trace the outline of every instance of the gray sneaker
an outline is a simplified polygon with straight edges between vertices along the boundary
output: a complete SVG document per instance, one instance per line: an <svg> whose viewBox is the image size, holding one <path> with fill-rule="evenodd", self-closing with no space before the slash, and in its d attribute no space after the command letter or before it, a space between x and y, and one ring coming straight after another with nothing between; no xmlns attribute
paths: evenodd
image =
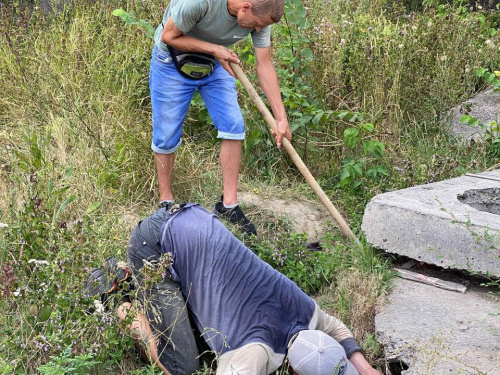
<svg viewBox="0 0 500 375"><path fill-rule="evenodd" d="M99 296L103 305L107 307L113 299L114 305L126 301L130 301L128 294L133 288L133 284L131 282L130 272L128 268L125 264L121 264L113 257L109 257L104 263L103 268L97 268L91 271L82 291L83 297L90 298Z"/></svg>
<svg viewBox="0 0 500 375"><path fill-rule="evenodd" d="M87 298L93 297L100 296L107 293L110 293L117 288L116 287L102 268L98 268L91 271L82 291L82 295Z"/></svg>

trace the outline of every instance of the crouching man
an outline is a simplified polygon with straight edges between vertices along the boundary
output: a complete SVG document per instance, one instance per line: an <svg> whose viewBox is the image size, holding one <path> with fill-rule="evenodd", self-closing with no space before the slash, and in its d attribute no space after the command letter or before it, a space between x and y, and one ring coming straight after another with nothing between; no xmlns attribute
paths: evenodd
<svg viewBox="0 0 500 375"><path fill-rule="evenodd" d="M283 364L286 358L296 375L358 374L382 375L379 371L373 369L365 359L351 333L341 321L323 312L316 303L290 280L261 260L228 231L215 216L196 204L188 204L168 210L161 209L140 223L133 231L128 252L130 270L140 286L139 299L144 308L144 314L139 313L135 318L128 317L136 337L148 350L150 358L167 374L190 374L199 368L196 340L188 316L188 310L196 327L218 359L216 375L230 375L271 374ZM119 315L124 320L131 311L131 303L124 303L119 309ZM161 272L160 281L148 284L146 275L151 272Z"/></svg>

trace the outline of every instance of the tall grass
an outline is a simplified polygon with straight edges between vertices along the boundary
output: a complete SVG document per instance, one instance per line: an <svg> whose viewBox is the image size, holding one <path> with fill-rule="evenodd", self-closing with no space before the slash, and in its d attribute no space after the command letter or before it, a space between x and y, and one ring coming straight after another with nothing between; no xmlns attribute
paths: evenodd
<svg viewBox="0 0 500 375"><path fill-rule="evenodd" d="M389 8L389 2L379 1L370 2L371 11L367 12L364 2L351 2L347 5L336 1L318 2L313 0L308 3L311 28L307 31L315 54L313 86L330 107L348 106L352 109L367 112L381 124L381 131L398 137L406 124L432 123L433 119L461 100L473 94L477 89L478 81L473 72L475 68L482 66L495 66L499 64L499 34L481 16L472 14L462 15L450 9L448 14L439 17L430 12L412 12L399 5L400 9Z"/></svg>
<svg viewBox="0 0 500 375"><path fill-rule="evenodd" d="M0 5L0 329L6 334L0 337L0 374L49 373L62 363L78 368L73 372L150 374L153 370L142 366L131 350L131 340L116 325L112 314L100 316L84 313L93 303L80 297L79 291L88 271L110 255L124 256L130 229L156 206L158 195L150 143L151 135L148 69L152 43L139 28L128 27L110 13L121 7L156 25L162 16L164 3L150 0L118 1L85 1L75 2L55 15L43 13L34 2L19 2ZM276 33L274 54L283 88L288 88L295 108L360 111L377 129L372 137L386 143L387 154L384 161L392 173L381 180L364 180L360 188L338 189L340 162L346 154L341 138L347 122L329 117L316 129L307 124L296 129L294 142L314 174L358 230L364 206L370 197L379 192L445 178L467 171L481 170L499 161L489 160L482 144L461 145L439 130L438 121L446 109L481 88L482 83L473 74L474 68L499 66L499 35L491 31L491 23L450 10L443 18L432 9L416 12L386 1L308 1L307 24L291 26L291 34L306 37L315 58L302 60L295 71L282 62L288 33ZM340 240L330 238L329 250L336 255L335 271L331 276L332 287L324 290L325 299L351 326L374 359L378 354L371 337L374 308L388 284L387 262L366 245L361 253ZM220 197L221 175L218 163L218 141L205 111L196 99L186 122L184 142L176 157L174 188L178 201L198 201L208 207ZM298 172L282 152L276 150L263 122L243 92L240 99L249 131L242 164L241 189L267 190L271 195L314 198ZM273 249L273 225L266 222L266 215L254 215L260 226L269 228L259 243L262 248ZM236 49L251 60L245 43ZM305 92L295 85L299 76ZM244 66L252 74L252 66Z"/></svg>

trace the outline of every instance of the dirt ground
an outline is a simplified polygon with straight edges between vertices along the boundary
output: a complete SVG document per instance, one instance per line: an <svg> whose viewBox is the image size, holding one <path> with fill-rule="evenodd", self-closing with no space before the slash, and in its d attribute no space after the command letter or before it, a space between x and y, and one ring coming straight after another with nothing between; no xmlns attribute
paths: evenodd
<svg viewBox="0 0 500 375"><path fill-rule="evenodd" d="M296 199L290 200L280 199L264 194L257 195L249 192L243 192L238 194L240 201L246 205L252 207L262 215L266 214L267 217L275 219L280 217L285 219L290 225L292 229L298 232L307 234L309 242L319 241L328 229L326 223L334 221L319 200L315 202L311 202L304 199ZM331 224L336 226L336 222ZM249 212L253 209L250 208Z"/></svg>

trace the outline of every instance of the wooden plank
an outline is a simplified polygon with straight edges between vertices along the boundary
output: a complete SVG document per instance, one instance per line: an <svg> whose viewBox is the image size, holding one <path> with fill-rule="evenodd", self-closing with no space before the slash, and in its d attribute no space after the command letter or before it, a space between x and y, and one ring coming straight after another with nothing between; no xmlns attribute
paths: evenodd
<svg viewBox="0 0 500 375"><path fill-rule="evenodd" d="M447 281L417 273L406 270L395 268L398 276L402 278L423 283L444 289L459 292L464 294L466 290L466 286L453 282Z"/></svg>

